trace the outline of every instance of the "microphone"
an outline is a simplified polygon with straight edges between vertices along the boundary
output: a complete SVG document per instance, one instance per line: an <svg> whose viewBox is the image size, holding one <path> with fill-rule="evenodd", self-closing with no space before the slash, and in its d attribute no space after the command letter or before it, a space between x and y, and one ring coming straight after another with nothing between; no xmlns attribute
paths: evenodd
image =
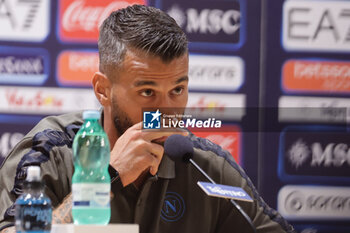
<svg viewBox="0 0 350 233"><path fill-rule="evenodd" d="M194 153L194 146L192 141L187 137L180 135L175 134L168 137L164 144L164 148L165 154L167 154L173 161L182 162L188 163L189 162L202 174L213 184L217 183L202 169L200 167L192 158ZM238 203L237 203L232 199L230 199L230 201L234 206L246 220L250 226L253 232L256 233L256 230L250 218L240 206Z"/></svg>

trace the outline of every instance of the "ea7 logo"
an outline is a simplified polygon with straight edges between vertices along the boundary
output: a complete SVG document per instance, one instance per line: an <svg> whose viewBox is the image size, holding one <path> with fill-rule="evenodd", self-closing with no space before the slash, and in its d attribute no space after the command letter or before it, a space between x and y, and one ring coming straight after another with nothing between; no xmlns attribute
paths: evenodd
<svg viewBox="0 0 350 233"><path fill-rule="evenodd" d="M48 0L0 0L0 23L1 27L0 34L0 40L34 41L39 42L44 40L48 34L49 30L50 16L49 18L50 1Z"/></svg>
<svg viewBox="0 0 350 233"><path fill-rule="evenodd" d="M346 1L290 1L292 0L284 2L283 15L283 47L288 50L302 50L325 51L333 51L346 52L350 51L350 2Z"/></svg>

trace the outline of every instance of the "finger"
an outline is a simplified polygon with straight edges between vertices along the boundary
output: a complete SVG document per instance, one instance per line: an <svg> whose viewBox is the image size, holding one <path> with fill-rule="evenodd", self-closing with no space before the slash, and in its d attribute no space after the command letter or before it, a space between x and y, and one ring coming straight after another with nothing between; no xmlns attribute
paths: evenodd
<svg viewBox="0 0 350 233"><path fill-rule="evenodd" d="M141 122L139 122L135 124L131 127L129 129L141 130L143 125L143 124L142 120Z"/></svg>
<svg viewBox="0 0 350 233"><path fill-rule="evenodd" d="M144 130L142 133L142 138L143 138L148 141L152 141L156 139L162 138L163 137L167 137L176 134L184 136L188 136L188 131L187 131L183 129L176 129L169 131L170 130L164 131L166 130Z"/></svg>
<svg viewBox="0 0 350 233"><path fill-rule="evenodd" d="M164 149L163 146L162 146L158 144L149 142L147 145L148 151L149 152L155 156L160 160L161 160L164 153Z"/></svg>
<svg viewBox="0 0 350 233"><path fill-rule="evenodd" d="M160 160L157 160L154 156L154 160L153 160L154 162L150 168L150 170L149 170L151 175L154 175L152 176L156 175L156 174L158 171L160 163Z"/></svg>

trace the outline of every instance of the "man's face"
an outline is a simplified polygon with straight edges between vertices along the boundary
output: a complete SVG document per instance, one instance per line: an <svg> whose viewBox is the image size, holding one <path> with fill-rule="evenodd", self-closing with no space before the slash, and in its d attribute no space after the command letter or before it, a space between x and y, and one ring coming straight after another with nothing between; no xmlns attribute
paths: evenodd
<svg viewBox="0 0 350 233"><path fill-rule="evenodd" d="M182 108L186 107L188 96L188 55L186 54L179 58L175 58L170 62L166 64L158 57L148 56L140 52L133 52L128 50L125 56L122 66L115 75L111 93L111 112L118 135L123 134L128 128L142 120L142 108L150 108L154 109L161 108Z"/></svg>

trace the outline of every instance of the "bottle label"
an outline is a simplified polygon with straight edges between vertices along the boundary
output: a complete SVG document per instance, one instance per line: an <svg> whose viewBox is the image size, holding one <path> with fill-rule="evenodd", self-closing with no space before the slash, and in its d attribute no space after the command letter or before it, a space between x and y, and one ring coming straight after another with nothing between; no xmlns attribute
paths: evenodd
<svg viewBox="0 0 350 233"><path fill-rule="evenodd" d="M77 209L77 208L81 209L82 208L105 208L110 206L110 184L108 183L98 184L100 183L74 183L73 185L72 183L73 203L73 208Z"/></svg>
<svg viewBox="0 0 350 233"><path fill-rule="evenodd" d="M16 208L15 224L17 232L25 231L26 232L33 232L37 231L39 232L50 231L51 227L52 211L51 206L47 205L17 205Z"/></svg>

